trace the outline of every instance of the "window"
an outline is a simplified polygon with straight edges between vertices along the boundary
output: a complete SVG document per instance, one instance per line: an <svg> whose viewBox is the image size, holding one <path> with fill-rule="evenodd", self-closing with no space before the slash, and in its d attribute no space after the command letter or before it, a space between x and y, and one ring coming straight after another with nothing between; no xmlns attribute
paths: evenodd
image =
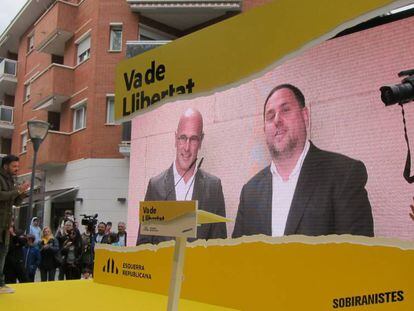
<svg viewBox="0 0 414 311"><path fill-rule="evenodd" d="M5 138L3 137L1 141L1 149L0 153L5 154L11 154L11 139Z"/></svg>
<svg viewBox="0 0 414 311"><path fill-rule="evenodd" d="M73 131L74 131L85 128L86 126L86 107L87 106L83 105L79 107L74 109L73 114L74 114L73 119Z"/></svg>
<svg viewBox="0 0 414 311"><path fill-rule="evenodd" d="M166 33L154 28L141 24L139 24L139 40L142 41L163 41L172 40L176 38L175 36Z"/></svg>
<svg viewBox="0 0 414 311"><path fill-rule="evenodd" d="M77 52L77 63L79 64L87 60L90 56L90 36L87 36L87 37L83 39L78 43Z"/></svg>
<svg viewBox="0 0 414 311"><path fill-rule="evenodd" d="M122 141L125 142L130 142L131 140L131 121L127 121L122 123Z"/></svg>
<svg viewBox="0 0 414 311"><path fill-rule="evenodd" d="M110 27L110 51L121 51L122 49L122 25L120 24L111 24Z"/></svg>
<svg viewBox="0 0 414 311"><path fill-rule="evenodd" d="M22 134L21 135L21 151L22 153L27 151L27 132L26 132Z"/></svg>
<svg viewBox="0 0 414 311"><path fill-rule="evenodd" d="M108 95L107 98L107 112L106 123L109 124L114 124L115 122L115 112L114 108L115 108L114 96L110 95Z"/></svg>
<svg viewBox="0 0 414 311"><path fill-rule="evenodd" d="M6 106L4 105L0 105L0 121L11 123L13 122L13 107Z"/></svg>
<svg viewBox="0 0 414 311"><path fill-rule="evenodd" d="M29 83L27 84L25 84L24 87L24 100L25 102L29 100L30 98L30 92L31 84Z"/></svg>
<svg viewBox="0 0 414 311"><path fill-rule="evenodd" d="M32 51L34 48L34 34L30 35L29 35L27 39L27 51L28 53Z"/></svg>
<svg viewBox="0 0 414 311"><path fill-rule="evenodd" d="M51 57L51 63L59 64L63 65L64 64L64 60L63 56L56 55L52 54Z"/></svg>
<svg viewBox="0 0 414 311"><path fill-rule="evenodd" d="M57 131L61 130L60 129L60 118L61 116L59 112L48 111L48 122L50 125L50 130Z"/></svg>

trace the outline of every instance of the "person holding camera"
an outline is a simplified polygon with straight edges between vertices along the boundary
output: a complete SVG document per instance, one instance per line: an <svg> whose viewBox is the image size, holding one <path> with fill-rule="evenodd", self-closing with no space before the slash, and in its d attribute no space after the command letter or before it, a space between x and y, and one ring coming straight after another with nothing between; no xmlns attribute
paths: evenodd
<svg viewBox="0 0 414 311"><path fill-rule="evenodd" d="M85 270L92 271L93 271L94 256L95 234L95 229L93 225L86 225L85 228L85 232L81 234L82 246L81 262L81 266L82 274Z"/></svg>
<svg viewBox="0 0 414 311"><path fill-rule="evenodd" d="M48 281L55 281L55 275L58 264L56 257L59 251L59 244L56 238L53 236L50 228L46 226L43 228L42 233L41 241L39 242L39 246L41 255L41 259L40 263L39 268L41 275L41 282Z"/></svg>
<svg viewBox="0 0 414 311"><path fill-rule="evenodd" d="M59 224L56 231L60 231L62 234L64 231L65 224L67 220L70 220L74 222L75 220L72 210L65 210L64 212L64 216L59 220Z"/></svg>
<svg viewBox="0 0 414 311"><path fill-rule="evenodd" d="M73 221L67 220L64 226L63 234L57 236L58 242L59 240L60 249L61 265L60 269L62 274L66 280L75 279L80 279L81 273L80 265L80 261L82 250L81 239L74 227Z"/></svg>

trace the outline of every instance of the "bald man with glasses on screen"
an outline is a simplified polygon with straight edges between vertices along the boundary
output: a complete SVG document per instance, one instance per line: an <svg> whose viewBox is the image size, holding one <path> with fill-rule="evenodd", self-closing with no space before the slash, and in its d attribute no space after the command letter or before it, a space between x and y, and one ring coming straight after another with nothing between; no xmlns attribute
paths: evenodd
<svg viewBox="0 0 414 311"><path fill-rule="evenodd" d="M203 118L199 111L190 108L183 113L180 118L175 136L176 159L169 168L157 176L150 179L145 196L145 201L155 201L164 200L168 201L183 200L198 200L198 208L225 217L225 206L223 193L220 179L208 173L201 169L197 169L196 158L201 147L204 135L203 130ZM226 223L214 223L212 224L204 224L197 227L197 239L206 239L227 238ZM140 235L138 231L137 245L148 243L157 244L163 241L171 240L171 237L165 237L145 235Z"/></svg>

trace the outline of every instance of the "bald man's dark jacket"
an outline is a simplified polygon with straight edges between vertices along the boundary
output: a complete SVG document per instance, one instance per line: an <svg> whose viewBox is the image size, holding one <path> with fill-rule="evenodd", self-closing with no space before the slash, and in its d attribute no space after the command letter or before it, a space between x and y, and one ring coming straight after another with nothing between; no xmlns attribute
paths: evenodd
<svg viewBox="0 0 414 311"><path fill-rule="evenodd" d="M225 205L221 182L219 178L199 169L195 176L192 200L198 200L198 209L213 213L225 217ZM145 201L175 201L176 197L174 185L174 175L172 164L169 169L150 179L145 196ZM227 238L226 223L213 223L211 224L203 224L197 227L197 239L206 239ZM137 245L147 243L157 244L163 241L171 240L171 237L167 237L144 235L140 235L138 231ZM189 239L190 242L195 239Z"/></svg>

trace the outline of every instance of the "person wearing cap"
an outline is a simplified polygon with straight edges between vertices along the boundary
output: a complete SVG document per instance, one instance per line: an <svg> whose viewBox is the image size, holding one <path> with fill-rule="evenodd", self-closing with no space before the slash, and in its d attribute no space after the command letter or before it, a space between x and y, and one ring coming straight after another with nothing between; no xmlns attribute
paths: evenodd
<svg viewBox="0 0 414 311"><path fill-rule="evenodd" d="M31 221L30 229L30 233L29 234L33 235L35 238L34 244L37 246L41 239L41 231L42 231L39 225L39 221L38 217L33 217Z"/></svg>

